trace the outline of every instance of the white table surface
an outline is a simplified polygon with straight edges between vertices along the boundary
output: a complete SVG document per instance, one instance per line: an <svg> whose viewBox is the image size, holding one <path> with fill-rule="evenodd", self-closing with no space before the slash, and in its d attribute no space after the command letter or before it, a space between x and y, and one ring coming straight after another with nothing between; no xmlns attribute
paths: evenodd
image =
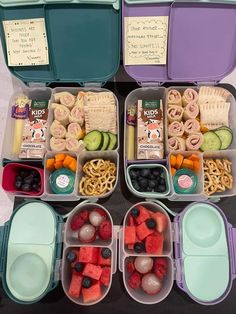
<svg viewBox="0 0 236 314"><path fill-rule="evenodd" d="M4 132L6 125L6 115L8 102L14 90L15 91L24 85L17 79L11 75L7 68L5 64L1 47L0 43L0 123L2 127L2 132L0 132L0 149L2 149L2 141ZM13 205L11 200L7 196L0 186L0 225L4 224L4 222L8 220L11 214ZM222 82L228 83L236 86L236 70L225 78ZM116 80L123 80L121 79L127 80L127 76L123 75L121 70Z"/></svg>

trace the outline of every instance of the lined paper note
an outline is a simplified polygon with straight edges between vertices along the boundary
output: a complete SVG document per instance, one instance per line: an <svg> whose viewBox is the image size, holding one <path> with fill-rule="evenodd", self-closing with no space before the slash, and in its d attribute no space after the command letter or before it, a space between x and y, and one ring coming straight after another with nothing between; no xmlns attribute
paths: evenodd
<svg viewBox="0 0 236 314"><path fill-rule="evenodd" d="M125 36L125 65L153 65L158 64L162 65L166 64L167 52L168 28L168 16L151 16L149 17L125 17L125 30L124 28Z"/></svg>
<svg viewBox="0 0 236 314"><path fill-rule="evenodd" d="M36 19L13 20L3 21L3 24L5 35L7 51L8 63L9 66L32 66L45 65L49 64L47 35L46 33L45 20L42 18L38 18Z"/></svg>

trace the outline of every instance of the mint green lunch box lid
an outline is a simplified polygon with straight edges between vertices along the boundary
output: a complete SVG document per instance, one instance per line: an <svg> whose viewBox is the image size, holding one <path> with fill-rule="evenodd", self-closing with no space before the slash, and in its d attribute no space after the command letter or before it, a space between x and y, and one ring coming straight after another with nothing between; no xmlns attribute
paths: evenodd
<svg viewBox="0 0 236 314"><path fill-rule="evenodd" d="M108 80L116 74L120 63L120 39L121 35L120 24L120 0L29 0L0 0L0 34L6 63L8 64L8 60L5 34L4 32L3 21L7 21L27 19L44 19L45 23L48 46L49 65L8 66L11 72L22 81L26 83L41 83L45 84L54 83L77 83L83 86L87 83L102 85Z"/></svg>
<svg viewBox="0 0 236 314"><path fill-rule="evenodd" d="M34 200L25 202L15 209L11 218L4 226L0 228L0 274L4 290L11 299L17 303L28 304L34 303L43 298L46 294L57 286L59 278L59 268L62 250L61 228L63 221L62 217L57 214L50 205L41 201Z"/></svg>

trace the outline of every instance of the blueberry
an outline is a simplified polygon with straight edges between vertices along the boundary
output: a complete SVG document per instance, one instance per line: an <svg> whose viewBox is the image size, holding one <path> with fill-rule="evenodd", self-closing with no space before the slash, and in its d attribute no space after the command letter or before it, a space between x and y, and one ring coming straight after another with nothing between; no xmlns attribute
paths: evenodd
<svg viewBox="0 0 236 314"><path fill-rule="evenodd" d="M30 176L35 177L39 177L39 175L38 171L34 170L33 169L30 173Z"/></svg>
<svg viewBox="0 0 236 314"><path fill-rule="evenodd" d="M153 187L152 189L149 185L146 189L147 192L152 192L153 191Z"/></svg>
<svg viewBox="0 0 236 314"><path fill-rule="evenodd" d="M154 219L150 218L151 219L148 219L145 221L146 225L149 229L155 229L156 225L156 223Z"/></svg>
<svg viewBox="0 0 236 314"><path fill-rule="evenodd" d="M137 174L136 170L131 169L129 173L131 179L136 179L138 175Z"/></svg>
<svg viewBox="0 0 236 314"><path fill-rule="evenodd" d="M85 288L90 288L92 284L92 279L91 279L87 277L85 277L82 282L82 286Z"/></svg>
<svg viewBox="0 0 236 314"><path fill-rule="evenodd" d="M149 176L151 172L150 173L150 169L149 169L145 168L147 169L143 169L140 171L140 175L145 178Z"/></svg>
<svg viewBox="0 0 236 314"><path fill-rule="evenodd" d="M22 184L22 181L18 180L19 181L15 181L14 185L16 189L20 189Z"/></svg>
<svg viewBox="0 0 236 314"><path fill-rule="evenodd" d="M101 254L104 259L107 259L111 257L111 250L108 248L104 248L101 250Z"/></svg>
<svg viewBox="0 0 236 314"><path fill-rule="evenodd" d="M136 218L137 217L140 215L140 210L136 207L134 207L131 211L130 213L132 217Z"/></svg>
<svg viewBox="0 0 236 314"><path fill-rule="evenodd" d="M137 253L141 253L145 251L145 247L143 243L141 242L136 242L134 245L134 251Z"/></svg>
<svg viewBox="0 0 236 314"><path fill-rule="evenodd" d="M76 253L72 251L71 251L69 252L68 252L66 256L66 260L71 263L75 261L77 257Z"/></svg>
<svg viewBox="0 0 236 314"><path fill-rule="evenodd" d="M149 180L155 180L157 178L152 174L151 173L148 177Z"/></svg>
<svg viewBox="0 0 236 314"><path fill-rule="evenodd" d="M164 185L159 185L158 188L158 192L162 193L166 191L166 186Z"/></svg>
<svg viewBox="0 0 236 314"><path fill-rule="evenodd" d="M28 176L23 179L23 183L26 184L27 184L31 185L33 182L33 177L30 175Z"/></svg>
<svg viewBox="0 0 236 314"><path fill-rule="evenodd" d="M146 188L148 185L148 179L144 178L143 179L139 181L139 184L141 188Z"/></svg>
<svg viewBox="0 0 236 314"><path fill-rule="evenodd" d="M154 169L153 168L152 173L155 177L159 177L161 173L162 172L158 169Z"/></svg>
<svg viewBox="0 0 236 314"><path fill-rule="evenodd" d="M74 268L76 272L80 272L83 271L84 267L84 264L79 262L75 264L74 267Z"/></svg>
<svg viewBox="0 0 236 314"><path fill-rule="evenodd" d="M27 177L29 174L28 170L23 170L23 169L19 171L19 175L23 178Z"/></svg>
<svg viewBox="0 0 236 314"><path fill-rule="evenodd" d="M136 180L133 184L133 188L138 191L140 191L140 186L138 182Z"/></svg>
<svg viewBox="0 0 236 314"><path fill-rule="evenodd" d="M40 183L41 180L40 177L34 177L33 179L33 183Z"/></svg>
<svg viewBox="0 0 236 314"><path fill-rule="evenodd" d="M32 189L37 192L40 192L41 189L40 184L36 183L33 183L32 185Z"/></svg>
<svg viewBox="0 0 236 314"><path fill-rule="evenodd" d="M22 181L22 177L19 175L18 174L15 178L15 181Z"/></svg>
<svg viewBox="0 0 236 314"><path fill-rule="evenodd" d="M21 187L22 191L26 192L30 192L31 190L31 185L27 183L24 183L24 185L23 183Z"/></svg>
<svg viewBox="0 0 236 314"><path fill-rule="evenodd" d="M165 179L164 178L160 178L159 183L159 185L165 185Z"/></svg>
<svg viewBox="0 0 236 314"><path fill-rule="evenodd" d="M149 180L148 182L148 186L151 188L155 188L156 184L156 181L152 180Z"/></svg>

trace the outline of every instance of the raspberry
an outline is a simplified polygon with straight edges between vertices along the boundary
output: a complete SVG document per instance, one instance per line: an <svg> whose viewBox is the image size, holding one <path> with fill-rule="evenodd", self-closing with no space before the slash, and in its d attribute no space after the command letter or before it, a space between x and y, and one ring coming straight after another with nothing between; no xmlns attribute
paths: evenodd
<svg viewBox="0 0 236 314"><path fill-rule="evenodd" d="M167 262L168 261L164 258L156 258L154 262L154 272L159 279L161 280L165 279L164 278L167 274L168 267Z"/></svg>
<svg viewBox="0 0 236 314"><path fill-rule="evenodd" d="M73 231L75 231L82 227L83 226L85 222L81 217L82 216L76 215L72 218L72 219L70 223L70 226Z"/></svg>
<svg viewBox="0 0 236 314"><path fill-rule="evenodd" d="M86 223L89 219L89 211L87 210L82 210L79 214L79 215Z"/></svg>
<svg viewBox="0 0 236 314"><path fill-rule="evenodd" d="M95 211L101 215L103 217L107 218L107 215L105 211L100 208L94 208L93 211Z"/></svg>
<svg viewBox="0 0 236 314"><path fill-rule="evenodd" d="M128 281L129 286L133 289L137 289L140 288L141 284L141 275L137 272L136 271L132 273Z"/></svg>
<svg viewBox="0 0 236 314"><path fill-rule="evenodd" d="M102 222L99 227L98 233L100 238L104 240L110 240L112 235L112 226L110 221L106 220Z"/></svg>
<svg viewBox="0 0 236 314"><path fill-rule="evenodd" d="M135 269L134 263L131 261L130 260L127 264L126 268L127 268L128 273L133 273Z"/></svg>

